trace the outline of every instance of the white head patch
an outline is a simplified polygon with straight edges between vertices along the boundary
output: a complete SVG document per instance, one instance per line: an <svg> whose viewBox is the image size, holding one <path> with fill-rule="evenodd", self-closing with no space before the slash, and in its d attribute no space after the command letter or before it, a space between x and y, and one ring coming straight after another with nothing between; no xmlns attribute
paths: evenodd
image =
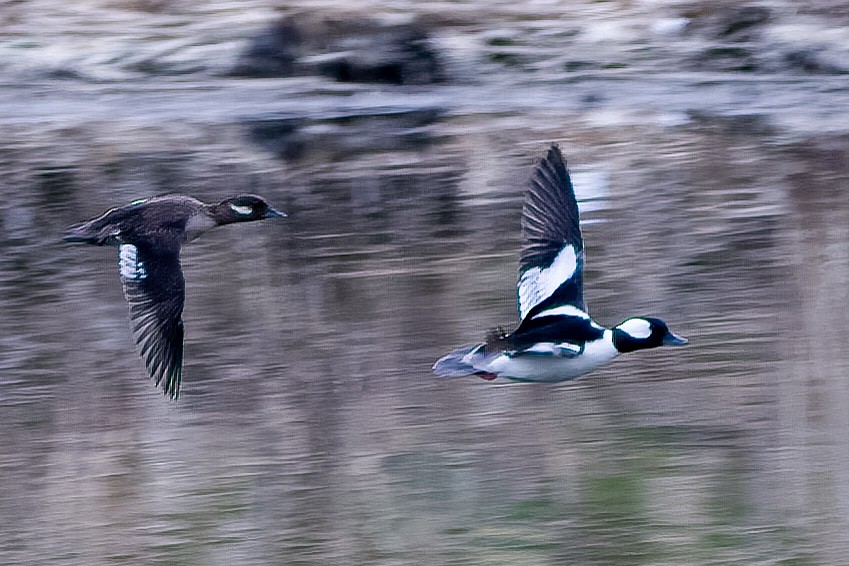
<svg viewBox="0 0 849 566"><path fill-rule="evenodd" d="M253 212L253 207L233 204L231 203L229 206L236 214L244 216L250 216Z"/></svg>
<svg viewBox="0 0 849 566"><path fill-rule="evenodd" d="M121 244L119 254L119 269L121 278L130 281L139 281L145 279L147 275L144 263L139 258L136 246L129 244Z"/></svg>
<svg viewBox="0 0 849 566"><path fill-rule="evenodd" d="M573 276L577 266L577 259L574 246L566 245L547 268L534 267L527 270L521 275L518 284L518 302L520 319L524 319L532 308L553 294L562 284Z"/></svg>
<svg viewBox="0 0 849 566"><path fill-rule="evenodd" d="M632 337L639 339L644 339L650 336L652 331L649 321L639 318L633 318L625 321L617 327Z"/></svg>

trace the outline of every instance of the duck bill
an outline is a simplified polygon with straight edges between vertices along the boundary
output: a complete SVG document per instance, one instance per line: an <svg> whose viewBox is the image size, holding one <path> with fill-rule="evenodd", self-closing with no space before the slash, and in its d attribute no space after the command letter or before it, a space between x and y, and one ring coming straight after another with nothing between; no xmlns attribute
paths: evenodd
<svg viewBox="0 0 849 566"><path fill-rule="evenodd" d="M269 207L266 212L264 218L284 218L288 216L285 212L279 211Z"/></svg>
<svg viewBox="0 0 849 566"><path fill-rule="evenodd" d="M682 346L688 344L688 339L677 335L671 332L669 332L663 339L662 344L670 346Z"/></svg>

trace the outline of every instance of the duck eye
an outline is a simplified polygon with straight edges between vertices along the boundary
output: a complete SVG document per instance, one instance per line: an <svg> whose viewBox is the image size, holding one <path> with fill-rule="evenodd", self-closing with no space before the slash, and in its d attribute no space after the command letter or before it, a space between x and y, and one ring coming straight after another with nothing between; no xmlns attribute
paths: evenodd
<svg viewBox="0 0 849 566"><path fill-rule="evenodd" d="M242 205L230 204L230 208L238 215L247 216L251 215L253 212L253 207L246 205Z"/></svg>

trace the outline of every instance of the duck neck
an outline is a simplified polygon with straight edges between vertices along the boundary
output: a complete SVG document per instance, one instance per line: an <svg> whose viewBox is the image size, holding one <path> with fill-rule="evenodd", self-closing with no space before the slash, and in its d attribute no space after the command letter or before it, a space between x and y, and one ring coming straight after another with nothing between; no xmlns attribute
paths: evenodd
<svg viewBox="0 0 849 566"><path fill-rule="evenodd" d="M185 241L191 242L210 229L221 224L215 220L213 209L215 205L205 205L203 210L189 217L186 223L185 234Z"/></svg>
<svg viewBox="0 0 849 566"><path fill-rule="evenodd" d="M647 347L643 344L646 341L635 338L626 332L618 328L614 328L609 331L612 333L612 341L613 345L619 353L628 353Z"/></svg>

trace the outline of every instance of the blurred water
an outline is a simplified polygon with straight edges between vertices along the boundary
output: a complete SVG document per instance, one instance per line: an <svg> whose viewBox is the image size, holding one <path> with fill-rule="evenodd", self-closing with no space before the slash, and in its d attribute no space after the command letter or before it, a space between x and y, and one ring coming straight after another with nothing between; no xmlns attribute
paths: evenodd
<svg viewBox="0 0 849 566"><path fill-rule="evenodd" d="M455 74L475 67L475 78L432 87L341 85L315 78L245 80L222 76L247 38L277 14L334 3L212 2L181 9L164 2L36 2L4 4L0 18L0 179L0 564L841 564L849 548L849 425L846 336L849 268L849 148L846 75L701 72L675 64L696 47L665 20L682 15L655 2L501 3L383 4L382 15L395 19L416 11L442 22L438 39ZM692 343L685 349L651 351L623 357L585 380L557 386L492 386L480 380L436 381L429 367L440 354L516 318L514 294L523 181L550 141L558 141L570 160L585 219L587 300L597 321L612 325L633 314L659 315ZM291 216L285 221L232 226L211 232L182 252L187 285L184 387L180 402L170 403L152 385L132 347L113 249L70 247L59 241L64 227L136 198L174 190L210 201L244 190L259 193ZM620 65L575 66L583 58Z"/></svg>

